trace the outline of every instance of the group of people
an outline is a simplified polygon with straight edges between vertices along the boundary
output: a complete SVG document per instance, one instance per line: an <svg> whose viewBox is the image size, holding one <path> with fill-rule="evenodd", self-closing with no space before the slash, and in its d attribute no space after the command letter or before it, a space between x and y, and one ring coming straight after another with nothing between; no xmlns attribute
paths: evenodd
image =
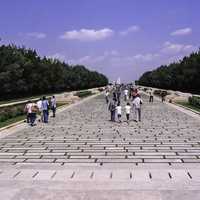
<svg viewBox="0 0 200 200"><path fill-rule="evenodd" d="M27 117L27 123L31 125L31 126L35 126L37 124L35 124L37 116L38 114L39 116L39 120L37 120L44 123L48 123L49 115L49 110L51 109L53 114L52 117L55 117L56 115L56 100L55 96L52 96L49 101L44 95L44 97L39 99L37 102L29 101L28 102L25 106L24 111L26 113Z"/></svg>
<svg viewBox="0 0 200 200"><path fill-rule="evenodd" d="M114 122L116 121L116 116L118 120L121 124L122 110L123 110L121 104L121 94L123 90L124 100L126 103L125 107L124 108L126 116L127 122L128 124L129 122L132 108L135 114L135 120L136 122L141 121L141 106L143 102L138 92L137 88L130 87L126 86L118 86L116 87L111 89L110 92L107 88L105 95L106 99L106 103L108 104L108 110L110 111L111 117L111 121Z"/></svg>

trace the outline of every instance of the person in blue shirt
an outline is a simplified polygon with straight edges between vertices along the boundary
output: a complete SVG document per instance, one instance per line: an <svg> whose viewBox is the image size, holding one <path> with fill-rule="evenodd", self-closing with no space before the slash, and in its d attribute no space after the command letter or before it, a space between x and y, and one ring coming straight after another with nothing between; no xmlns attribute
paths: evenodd
<svg viewBox="0 0 200 200"><path fill-rule="evenodd" d="M45 96L44 96L42 100L42 107L43 115L44 123L48 123L49 109L49 103Z"/></svg>

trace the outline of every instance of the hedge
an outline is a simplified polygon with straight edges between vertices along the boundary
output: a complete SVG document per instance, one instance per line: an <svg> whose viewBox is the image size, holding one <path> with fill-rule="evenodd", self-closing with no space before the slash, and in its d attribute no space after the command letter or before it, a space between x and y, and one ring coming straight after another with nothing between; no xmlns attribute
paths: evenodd
<svg viewBox="0 0 200 200"><path fill-rule="evenodd" d="M189 96L188 102L189 100L189 104L198 108L200 108L200 97L194 96L190 97Z"/></svg>
<svg viewBox="0 0 200 200"><path fill-rule="evenodd" d="M16 105L4 107L0 108L0 122L3 122L9 120L9 119L24 115L24 110L25 104L19 104L21 105Z"/></svg>
<svg viewBox="0 0 200 200"><path fill-rule="evenodd" d="M86 97L92 95L92 92L87 90L85 91L80 91L75 93L75 96L81 97L79 98Z"/></svg>
<svg viewBox="0 0 200 200"><path fill-rule="evenodd" d="M162 96L166 96L170 94L171 93L166 92L168 91L160 90L155 90L154 93L154 95L160 96L161 97L163 93L164 95Z"/></svg>

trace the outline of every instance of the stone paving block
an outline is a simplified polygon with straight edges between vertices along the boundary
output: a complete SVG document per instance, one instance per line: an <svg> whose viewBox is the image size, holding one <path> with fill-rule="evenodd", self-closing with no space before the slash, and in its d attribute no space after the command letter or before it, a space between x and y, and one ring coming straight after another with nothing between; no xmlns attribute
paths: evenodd
<svg viewBox="0 0 200 200"><path fill-rule="evenodd" d="M182 160L180 159L144 159L144 163L182 163Z"/></svg>
<svg viewBox="0 0 200 200"><path fill-rule="evenodd" d="M67 181L71 180L74 176L75 175L75 171L71 170L58 170L60 171L55 171L54 173L54 177L53 174L51 178L53 181Z"/></svg>
<svg viewBox="0 0 200 200"><path fill-rule="evenodd" d="M38 174L37 171L33 178L35 180L51 180L54 175L55 177L55 171L51 170L38 170Z"/></svg>
<svg viewBox="0 0 200 200"><path fill-rule="evenodd" d="M16 158L10 159L3 158L5 159L0 159L0 163L10 163L23 162L26 160L24 159L19 159L17 158L15 159Z"/></svg>
<svg viewBox="0 0 200 200"><path fill-rule="evenodd" d="M95 159L56 159L55 163L94 163L95 161Z"/></svg>
<svg viewBox="0 0 200 200"><path fill-rule="evenodd" d="M118 158L114 159L116 158L113 158L109 159L97 159L97 163L139 163L140 162L141 164L142 160L143 159L116 159Z"/></svg>
<svg viewBox="0 0 200 200"><path fill-rule="evenodd" d="M30 163L52 163L56 160L54 159L27 159L23 162Z"/></svg>

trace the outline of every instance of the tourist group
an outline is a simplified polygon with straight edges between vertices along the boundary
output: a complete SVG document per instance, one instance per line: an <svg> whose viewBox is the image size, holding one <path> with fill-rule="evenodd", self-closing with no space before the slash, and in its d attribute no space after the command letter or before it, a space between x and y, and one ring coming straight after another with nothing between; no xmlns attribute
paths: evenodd
<svg viewBox="0 0 200 200"><path fill-rule="evenodd" d="M44 97L39 99L36 103L32 101L28 101L26 105L25 104L24 112L26 113L27 117L27 123L31 125L29 126L35 126L36 124L36 120L38 114L39 116L39 122L48 123L49 115L49 110L52 110L52 117L55 117L56 111L56 100L55 96L53 96L49 99L47 99L44 95Z"/></svg>
<svg viewBox="0 0 200 200"><path fill-rule="evenodd" d="M131 110L133 110L135 114L135 118L134 121L139 122L137 121L141 121L141 109L143 102L139 93L138 94L138 89L130 85L116 85L118 86L108 87L106 90L105 94L106 102L108 105L108 109L110 113L111 117L111 121L113 122L117 121L116 118L117 117L119 123L123 122L122 121L121 119L122 115L122 110L125 110L126 118L127 121L125 122L129 123L130 119ZM122 93L124 98L125 104L123 109L121 103L122 95Z"/></svg>

